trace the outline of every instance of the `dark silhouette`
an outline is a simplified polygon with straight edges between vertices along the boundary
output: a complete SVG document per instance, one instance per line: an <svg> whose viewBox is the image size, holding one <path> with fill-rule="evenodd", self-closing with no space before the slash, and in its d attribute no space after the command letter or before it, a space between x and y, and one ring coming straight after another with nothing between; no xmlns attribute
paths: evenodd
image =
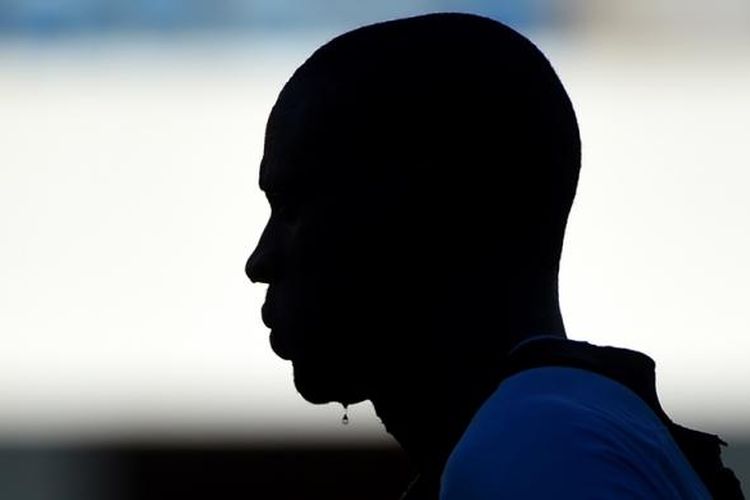
<svg viewBox="0 0 750 500"><path fill-rule="evenodd" d="M385 426L408 453L421 473L408 493L408 498L436 498L446 461L479 410L504 379L535 367L554 366L581 368L619 382L640 396L667 428L707 487L715 494L721 487L740 495L736 480L720 463L718 437L684 430L686 438L661 410L653 388L651 359L640 353L567 341L558 301L557 274L567 216L575 194L580 163L580 135L571 102L547 59L530 41L499 22L466 14L436 14L372 25L339 36L316 51L289 79L269 117L259 183L272 206L272 216L246 266L249 279L270 284L262 313L276 354L293 362L295 385L302 396L312 403L340 402L346 405L370 399Z"/></svg>

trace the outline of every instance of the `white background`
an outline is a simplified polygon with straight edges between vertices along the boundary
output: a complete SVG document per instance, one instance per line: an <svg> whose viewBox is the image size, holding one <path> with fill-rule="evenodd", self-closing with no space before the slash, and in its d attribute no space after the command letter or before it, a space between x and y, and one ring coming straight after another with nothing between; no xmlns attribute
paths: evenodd
<svg viewBox="0 0 750 500"><path fill-rule="evenodd" d="M0 439L197 439L220 436L254 439L282 436L383 439L383 432L367 403L351 409L352 425L340 426L341 406L309 406L294 392L289 364L272 356L259 313L266 287L248 282L243 267L270 213L256 184L265 120L278 91L296 66L329 36L318 34L289 40L173 41L168 44L81 40L51 48L19 43L0 46ZM748 128L750 112L750 52L745 45L701 47L606 44L593 39L566 40L531 35L554 63L573 100L580 120L584 158L578 194L571 216L561 270L561 301L570 337L643 350L657 360L659 389L665 408L677 421L730 435L750 432L748 299L750 295L750 222Z"/></svg>

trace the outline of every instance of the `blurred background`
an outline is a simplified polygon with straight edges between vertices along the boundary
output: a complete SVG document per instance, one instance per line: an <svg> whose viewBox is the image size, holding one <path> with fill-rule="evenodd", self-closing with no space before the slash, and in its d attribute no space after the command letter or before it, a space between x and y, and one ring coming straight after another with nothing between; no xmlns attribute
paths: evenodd
<svg viewBox="0 0 750 500"><path fill-rule="evenodd" d="M567 88L579 116L583 146L583 166L561 265L561 301L569 337L642 350L657 360L658 389L666 410L679 423L722 435L731 444L724 456L746 485L750 480L750 345L747 302L750 297L750 149L750 3L745 0L474 0L431 0L360 2L333 0L0 0L0 499L68 500L150 498L396 498L409 479L409 466L366 403L349 408L350 425L342 426L340 405L309 406L294 392L289 364L273 356L259 314L266 286L250 284L242 270L270 212L256 184L265 120L282 84L313 50L340 32L376 21L436 11L469 11L502 20L528 36L547 54Z"/></svg>

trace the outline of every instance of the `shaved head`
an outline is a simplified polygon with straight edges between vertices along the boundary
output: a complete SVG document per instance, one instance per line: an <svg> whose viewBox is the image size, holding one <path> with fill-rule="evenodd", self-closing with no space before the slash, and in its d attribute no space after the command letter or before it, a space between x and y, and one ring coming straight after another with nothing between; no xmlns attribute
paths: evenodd
<svg viewBox="0 0 750 500"><path fill-rule="evenodd" d="M342 35L321 47L296 71L283 90L269 120L267 141L272 141L280 126L289 135L294 127L317 129L317 134L304 134L304 146L287 154L299 153L310 156L288 160L310 168L301 174L322 180L328 172L342 182L385 182L392 191L404 188L413 208L450 212L454 216L440 221L443 230L470 229L461 213L469 210L484 229L473 233L478 244L508 246L492 236L512 230L530 233L525 237L543 238L548 261L558 260L565 223L575 193L580 163L580 142L575 115L567 94L545 56L527 39L496 21L468 14L437 14L370 25ZM455 216L458 227L446 225ZM327 169L316 168L321 160Z"/></svg>
<svg viewBox="0 0 750 500"><path fill-rule="evenodd" d="M519 326L562 332L557 302L557 271L567 217L575 193L580 163L580 143L575 115L567 95L549 62L529 40L499 22L467 14L434 14L366 26L333 39L313 53L286 83L269 117L259 184L271 201L272 217L246 268L251 279L271 283L264 311L275 351L294 362L298 390L309 400L352 402L367 398L387 378L424 370L450 356L467 364L504 351L528 333Z"/></svg>

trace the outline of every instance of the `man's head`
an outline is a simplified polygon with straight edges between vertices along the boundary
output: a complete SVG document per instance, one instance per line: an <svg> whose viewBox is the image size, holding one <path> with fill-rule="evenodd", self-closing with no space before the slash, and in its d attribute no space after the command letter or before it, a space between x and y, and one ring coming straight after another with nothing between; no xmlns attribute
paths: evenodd
<svg viewBox="0 0 750 500"><path fill-rule="evenodd" d="M249 278L270 284L263 312L275 353L294 361L296 387L308 401L350 403L369 398L381 380L402 379L438 368L449 359L458 367L502 352L529 332L562 329L557 308L557 272L565 225L576 187L581 149L575 117L569 98L547 60L531 42L504 25L485 18L461 14L436 14L371 25L339 36L316 51L286 83L269 117L259 183L273 207L270 221L246 266Z"/></svg>

